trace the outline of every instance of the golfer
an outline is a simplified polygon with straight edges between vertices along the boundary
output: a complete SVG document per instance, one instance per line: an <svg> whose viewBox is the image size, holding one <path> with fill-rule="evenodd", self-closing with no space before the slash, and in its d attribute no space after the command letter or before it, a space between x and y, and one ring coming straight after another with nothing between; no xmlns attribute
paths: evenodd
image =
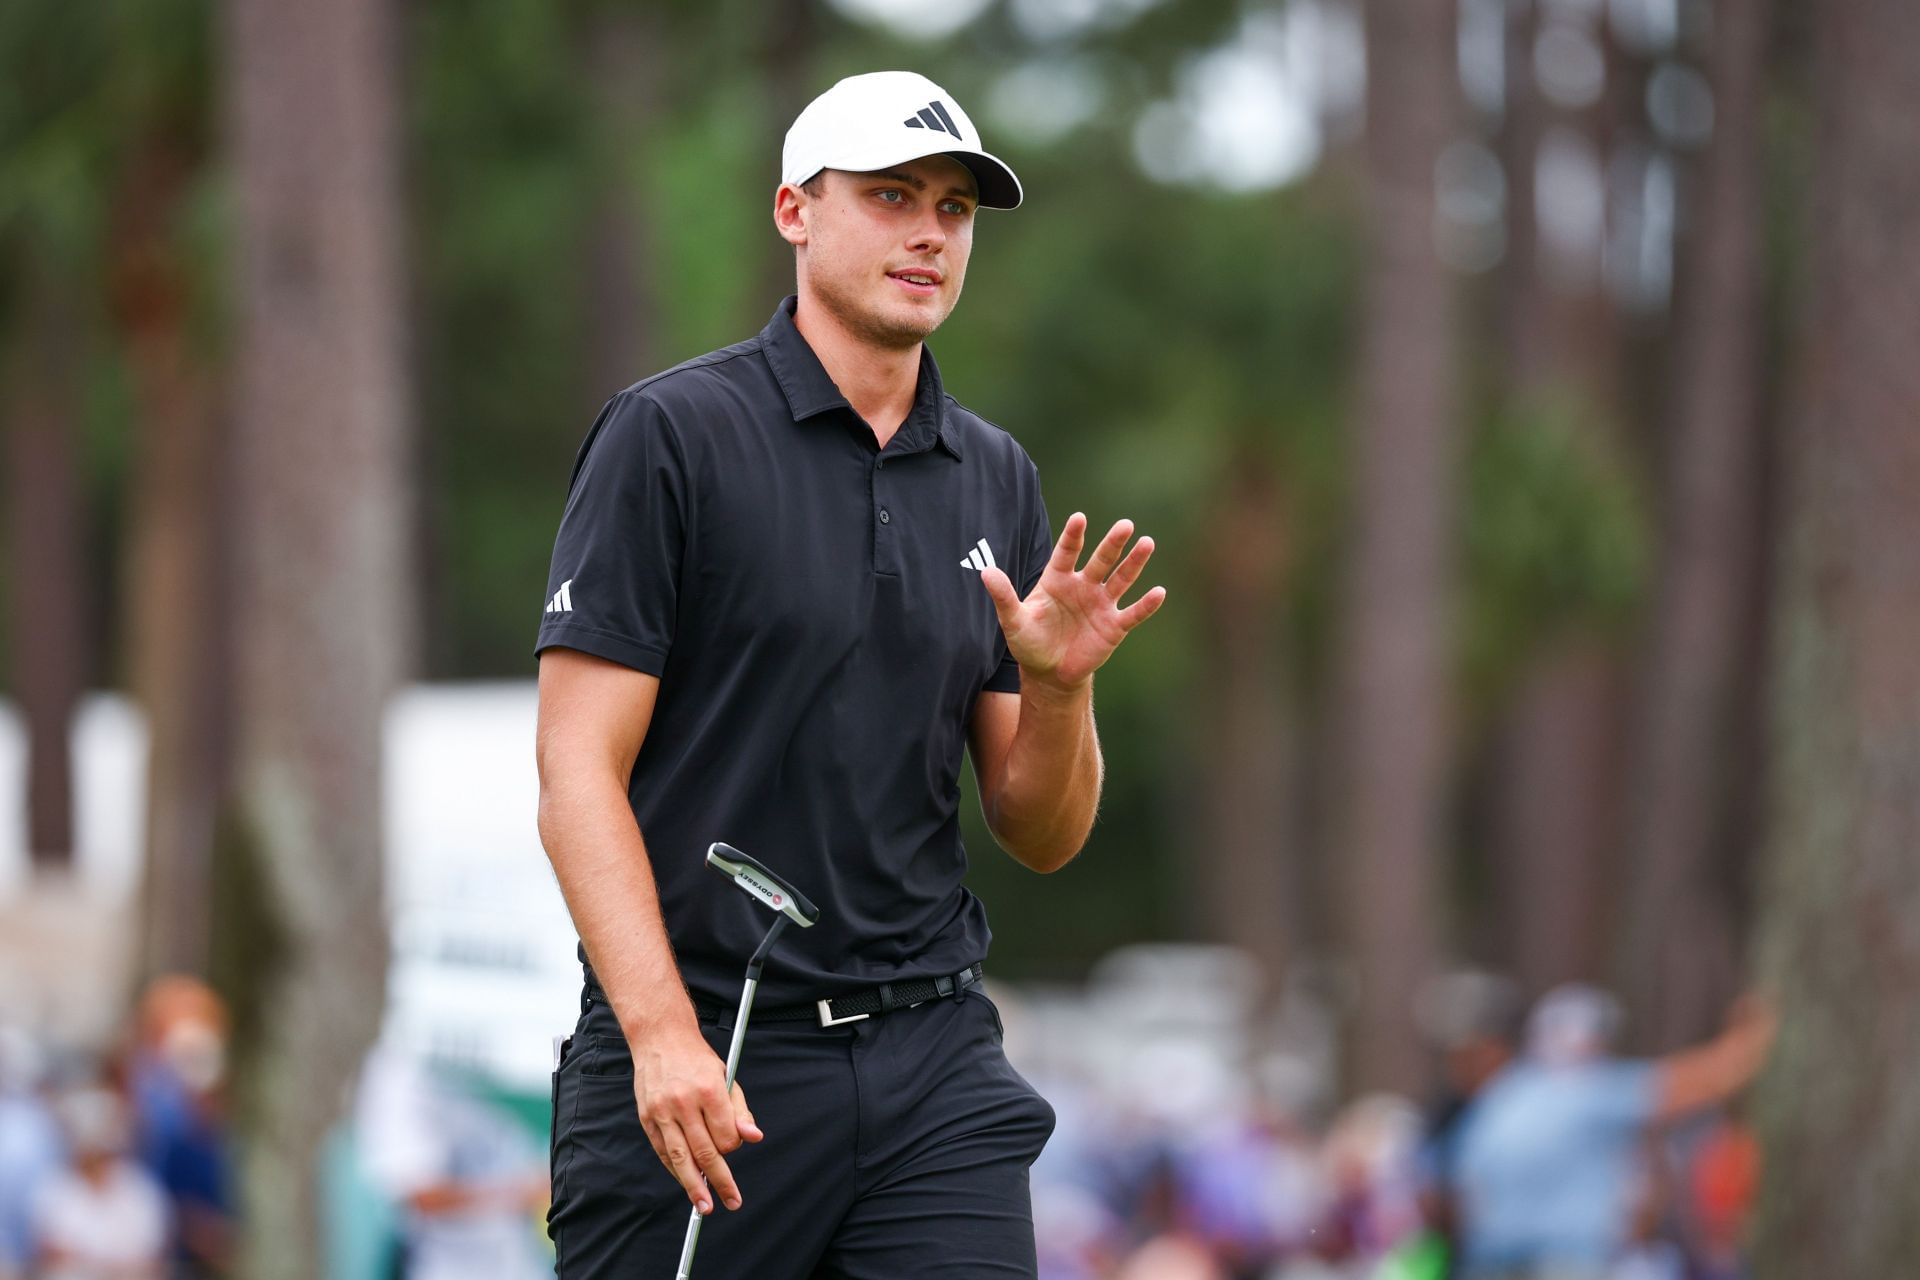
<svg viewBox="0 0 1920 1280"><path fill-rule="evenodd" d="M949 397L926 341L960 300L978 208L1016 208L1022 189L951 94L918 74L884 72L843 79L804 109L787 134L772 220L795 251L798 285L758 335L637 382L608 401L578 454L559 531L538 641L540 832L580 936L585 975L580 1018L555 1070L551 1225L561 1278L673 1276L691 1203L706 1214L695 1273L721 1280L964 1278L1036 1275L1028 1169L1053 1131L1054 1109L1006 1062L999 1015L980 986L990 935L983 906L965 887L958 807L962 753L970 751L988 825L999 845L1034 872L1056 871L1083 847L1098 805L1102 767L1092 710L1093 674L1165 598L1160 587L1125 602L1153 549L1122 519L1084 556L1088 521L1074 513L1053 541L1034 464L1012 437ZM769 955L730 1097L723 1062L745 965L765 931L764 910L702 865L716 839L758 858L818 905L818 925L785 932Z"/></svg>

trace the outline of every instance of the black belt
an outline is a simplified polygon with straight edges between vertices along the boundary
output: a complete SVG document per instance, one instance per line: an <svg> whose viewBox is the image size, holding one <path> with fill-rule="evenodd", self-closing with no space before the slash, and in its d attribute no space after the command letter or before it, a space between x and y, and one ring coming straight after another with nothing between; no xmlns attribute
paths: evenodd
<svg viewBox="0 0 1920 1280"><path fill-rule="evenodd" d="M761 1008L756 1005L749 1016L753 1022L816 1021L824 1027L889 1013L942 997L961 998L967 988L983 980L983 964L977 963L956 974L888 983L812 1003ZM737 1008L716 1011L696 1004L696 1010L703 1019L719 1018L730 1027Z"/></svg>
<svg viewBox="0 0 1920 1280"><path fill-rule="evenodd" d="M957 974L887 983L811 1003L752 1008L751 1022L815 1021L823 1027L861 1020L876 1015L882 1015L942 997L962 998L966 989L983 980L983 964L978 962ZM724 1027L731 1028L738 1006L719 1009L695 1000L696 1015L703 1021L717 1021ZM604 1002L606 998L596 982L589 982L588 988L593 997Z"/></svg>

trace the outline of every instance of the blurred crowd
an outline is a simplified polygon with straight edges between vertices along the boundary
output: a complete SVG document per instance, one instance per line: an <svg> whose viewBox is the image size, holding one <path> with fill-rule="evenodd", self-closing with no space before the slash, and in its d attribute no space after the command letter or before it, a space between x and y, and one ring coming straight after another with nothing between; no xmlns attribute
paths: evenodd
<svg viewBox="0 0 1920 1280"><path fill-rule="evenodd" d="M231 1159L225 1100L228 1018L220 999L204 984L185 977L164 977L147 986L124 1031L107 1053L83 1053L46 1045L19 1027L0 1025L0 1280L199 1280L227 1273L231 1234Z"/></svg>
<svg viewBox="0 0 1920 1280"><path fill-rule="evenodd" d="M1607 993L1583 985L1555 989L1526 1009L1507 980L1465 972L1436 983L1420 1014L1433 1045L1437 1091L1423 1103L1382 1093L1331 1105L1331 1025L1292 1013L1285 1048L1264 1047L1245 1008L1190 998L1232 982L1195 982L1194 957L1171 949L1075 995L998 988L1012 1058L1056 1106L1058 1128L1031 1175L1042 1280L1743 1280L1742 1244L1759 1177L1757 1144L1738 1110L1739 1093L1762 1065L1774 1030L1771 1012L1751 999L1735 1006L1718 1036L1683 1051L1640 1061L1615 1055L1623 1012ZM91 1056L51 1052L16 1028L0 1029L0 1280L190 1280L230 1274L231 1162L225 1105L227 1013L203 983L171 976L149 986L111 1051ZM386 1280L522 1280L551 1272L538 1224L545 1201L545 1152L536 1130L477 1079L438 1067L388 1037L368 1057L349 1122L364 1180L396 1213L376 1265L354 1271Z"/></svg>
<svg viewBox="0 0 1920 1280"><path fill-rule="evenodd" d="M233 1275L234 1155L227 1110L228 1015L219 997L199 980L177 976L158 979L142 994L124 1030L104 1053L50 1044L17 1026L0 1023L0 1280L206 1280ZM350 1184L362 1193L331 1206L357 1218L348 1234L372 1239L364 1258L330 1240L325 1274L356 1280L534 1280L553 1271L540 1223L547 1197L545 1147L484 1082L384 1039L369 1055L338 1133L351 1153Z"/></svg>
<svg viewBox="0 0 1920 1280"><path fill-rule="evenodd" d="M1370 1095L1329 1111L1317 1103L1310 1070L1286 1070L1284 1054L1259 1069L1188 1049L1183 1068L1123 1072L1062 1069L1058 1054L1038 1052L1047 1067L1028 1071L1060 1115L1056 1134L1032 1172L1042 1280L1741 1280L1747 1273L1741 1247L1758 1180L1758 1146L1738 1110L1738 1093L1762 1065L1773 1031L1772 1014L1755 1000L1736 1006L1719 1036L1683 1052L1645 1061L1613 1056L1622 1012L1610 995L1585 985L1555 989L1525 1010L1511 984L1493 975L1463 972L1436 985L1423 1016L1433 1040L1438 1088L1424 1106L1402 1096Z"/></svg>

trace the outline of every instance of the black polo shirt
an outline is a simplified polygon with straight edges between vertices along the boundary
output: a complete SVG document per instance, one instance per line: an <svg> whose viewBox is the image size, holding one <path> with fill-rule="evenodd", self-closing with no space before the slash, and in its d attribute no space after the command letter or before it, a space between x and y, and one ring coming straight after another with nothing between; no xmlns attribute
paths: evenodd
<svg viewBox="0 0 1920 1280"><path fill-rule="evenodd" d="M1019 678L977 567L991 558L1026 594L1041 575L1052 541L1036 468L1014 438L946 396L934 358L924 347L913 409L883 450L793 324L790 296L759 335L643 380L608 401L579 451L557 539L536 651L558 644L660 676L657 705L629 784L629 800L648 847L668 934L690 991L715 1005L736 1002L746 963L771 922L767 912L703 864L707 845L721 839L767 863L820 907L817 926L785 931L767 963L760 994L770 1005L815 999L883 981L955 972L986 956L990 935L982 903L960 883L967 863L958 821L959 777L972 708L983 690L1017 691Z"/></svg>

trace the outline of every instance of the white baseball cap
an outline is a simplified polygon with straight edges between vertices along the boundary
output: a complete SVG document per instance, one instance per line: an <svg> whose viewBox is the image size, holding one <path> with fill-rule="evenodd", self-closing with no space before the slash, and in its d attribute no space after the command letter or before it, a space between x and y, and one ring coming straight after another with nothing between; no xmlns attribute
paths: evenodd
<svg viewBox="0 0 1920 1280"><path fill-rule="evenodd" d="M949 155L972 171L977 181L981 206L1011 210L1019 205L1023 194L1017 177L1005 163L980 148L978 131L951 95L926 77L906 71L883 71L844 78L813 100L798 116L786 135L782 159L781 182L798 186L827 168L866 173L934 154Z"/></svg>

